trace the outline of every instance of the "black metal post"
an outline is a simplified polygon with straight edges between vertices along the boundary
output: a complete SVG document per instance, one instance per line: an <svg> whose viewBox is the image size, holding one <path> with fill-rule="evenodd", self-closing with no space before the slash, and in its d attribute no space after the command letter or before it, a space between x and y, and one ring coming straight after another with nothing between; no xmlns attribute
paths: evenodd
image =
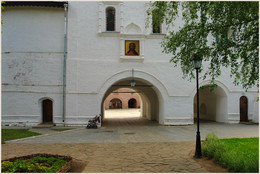
<svg viewBox="0 0 260 174"><path fill-rule="evenodd" d="M199 68L196 68L196 75L197 91L197 129L196 144L196 148L195 155L194 157L196 158L200 158L202 156L201 149L201 141L200 137L199 124L199 79L198 81Z"/></svg>

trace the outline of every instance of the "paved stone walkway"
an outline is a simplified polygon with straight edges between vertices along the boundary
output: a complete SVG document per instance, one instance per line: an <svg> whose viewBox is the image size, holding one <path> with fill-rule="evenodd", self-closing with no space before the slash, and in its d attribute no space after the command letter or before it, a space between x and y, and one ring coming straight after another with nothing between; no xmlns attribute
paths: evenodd
<svg viewBox="0 0 260 174"><path fill-rule="evenodd" d="M46 153L72 156L74 161L73 164L73 172L90 173L114 173L118 172L131 173L176 173L181 172L185 173L192 172L200 173L209 172L209 168L206 168L195 160L192 157L190 153L195 146L194 142L184 142L170 143L172 142L159 143L153 142L155 143L51 143L47 144L43 143L15 143L2 145L2 159L4 159L16 156L21 156L36 153ZM220 167L216 168L214 165L215 171L212 172L221 172L226 171Z"/></svg>
<svg viewBox="0 0 260 174"><path fill-rule="evenodd" d="M207 172L207 170L199 165L198 163L191 158L189 158L190 146L190 141L185 143L126 143L128 144L122 143L99 145L97 146L99 150L96 150L93 155L92 159L84 169L83 172L126 172L130 173L134 172L149 173L181 172Z"/></svg>
<svg viewBox="0 0 260 174"><path fill-rule="evenodd" d="M196 125L180 126L161 126L154 122L145 120L131 119L126 120L118 119L104 121L104 125L98 129L85 129L85 127L77 128L63 132L57 132L44 128L37 130L46 135L15 141L10 141L2 145L2 159L18 156L26 155L34 153L47 153L64 155L68 155L72 156L74 160L73 165L73 172L94 173L113 173L117 172L138 173L185 173L194 172L198 173L209 172L226 172L228 171L214 164L209 165L205 159L202 163L192 157L194 153L195 145ZM258 125L228 124L224 124L212 122L206 122L201 124L201 130L202 140L209 133L213 132L221 138L240 137L258 137ZM31 129L32 131L36 131L36 129Z"/></svg>
<svg viewBox="0 0 260 174"><path fill-rule="evenodd" d="M97 129L87 129L83 127L74 128L71 130L60 132L53 131L48 128L35 128L30 130L44 134L46 135L40 136L18 140L10 141L13 143L76 143L98 143L111 142L118 143L141 142L174 142L191 141L195 141L196 135L196 124L192 125L182 126L162 126L155 122L142 119L134 118L125 120L123 119L112 119L106 120L101 128ZM220 138L245 137L258 137L259 133L258 124L253 125L237 124L228 124L212 122L202 122L200 126L201 138L202 140L205 139L206 135L213 132Z"/></svg>

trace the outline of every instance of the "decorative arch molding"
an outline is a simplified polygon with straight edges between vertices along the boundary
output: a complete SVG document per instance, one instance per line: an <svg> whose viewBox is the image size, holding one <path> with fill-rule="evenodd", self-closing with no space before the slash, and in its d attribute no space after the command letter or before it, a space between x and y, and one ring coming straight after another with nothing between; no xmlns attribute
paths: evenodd
<svg viewBox="0 0 260 174"><path fill-rule="evenodd" d="M169 93L167 89L161 81L151 74L140 70L134 70L135 74L135 78L138 78L142 80L152 84L156 89L156 91L157 95L162 97L165 98L169 96ZM130 70L127 70L116 73L110 77L102 84L100 90L99 88L98 92L100 95L100 101L102 101L102 98L105 94L108 89L114 84L119 81L123 79L131 78L132 76L132 69L128 69Z"/></svg>
<svg viewBox="0 0 260 174"><path fill-rule="evenodd" d="M215 82L224 92L227 97L229 92L230 94L230 91L226 85L223 85L225 84L217 80L215 80ZM199 84L199 87L210 85L211 85L211 80L206 80L202 82ZM192 98L194 98L195 94L196 96L197 91L196 87L195 87L192 92L190 96Z"/></svg>
<svg viewBox="0 0 260 174"><path fill-rule="evenodd" d="M54 100L50 97L43 97L39 99L38 102L39 103L40 103L45 100L51 100L54 104Z"/></svg>
<svg viewBox="0 0 260 174"><path fill-rule="evenodd" d="M132 22L126 26L124 32L124 34L142 34L142 30L140 26Z"/></svg>

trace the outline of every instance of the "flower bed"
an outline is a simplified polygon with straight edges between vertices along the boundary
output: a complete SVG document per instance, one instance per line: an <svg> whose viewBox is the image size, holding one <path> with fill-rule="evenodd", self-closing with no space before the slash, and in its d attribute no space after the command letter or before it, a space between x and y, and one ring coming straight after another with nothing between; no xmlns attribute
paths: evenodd
<svg viewBox="0 0 260 174"><path fill-rule="evenodd" d="M11 159L2 160L1 164L2 173L65 173L70 171L71 170L72 162L72 157L68 156L59 155L47 154L32 154L32 155L10 158Z"/></svg>

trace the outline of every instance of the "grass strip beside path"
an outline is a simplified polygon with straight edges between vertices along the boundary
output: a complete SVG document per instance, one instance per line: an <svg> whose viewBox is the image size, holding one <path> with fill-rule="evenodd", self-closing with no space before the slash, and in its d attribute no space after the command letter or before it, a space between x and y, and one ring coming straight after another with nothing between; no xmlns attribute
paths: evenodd
<svg viewBox="0 0 260 174"><path fill-rule="evenodd" d="M63 129L51 129L51 130L59 132L70 130L72 130L72 128L65 128Z"/></svg>
<svg viewBox="0 0 260 174"><path fill-rule="evenodd" d="M259 168L259 138L238 138L224 139L220 139L213 134L209 134L206 138L206 139L202 145L202 154L210 158L214 158L215 159L217 163L233 172L257 172L258 174Z"/></svg>
<svg viewBox="0 0 260 174"><path fill-rule="evenodd" d="M2 139L1 137L2 143L5 141L11 140L24 138L33 136L42 135L39 133L37 133L29 131L29 129L2 129Z"/></svg>

